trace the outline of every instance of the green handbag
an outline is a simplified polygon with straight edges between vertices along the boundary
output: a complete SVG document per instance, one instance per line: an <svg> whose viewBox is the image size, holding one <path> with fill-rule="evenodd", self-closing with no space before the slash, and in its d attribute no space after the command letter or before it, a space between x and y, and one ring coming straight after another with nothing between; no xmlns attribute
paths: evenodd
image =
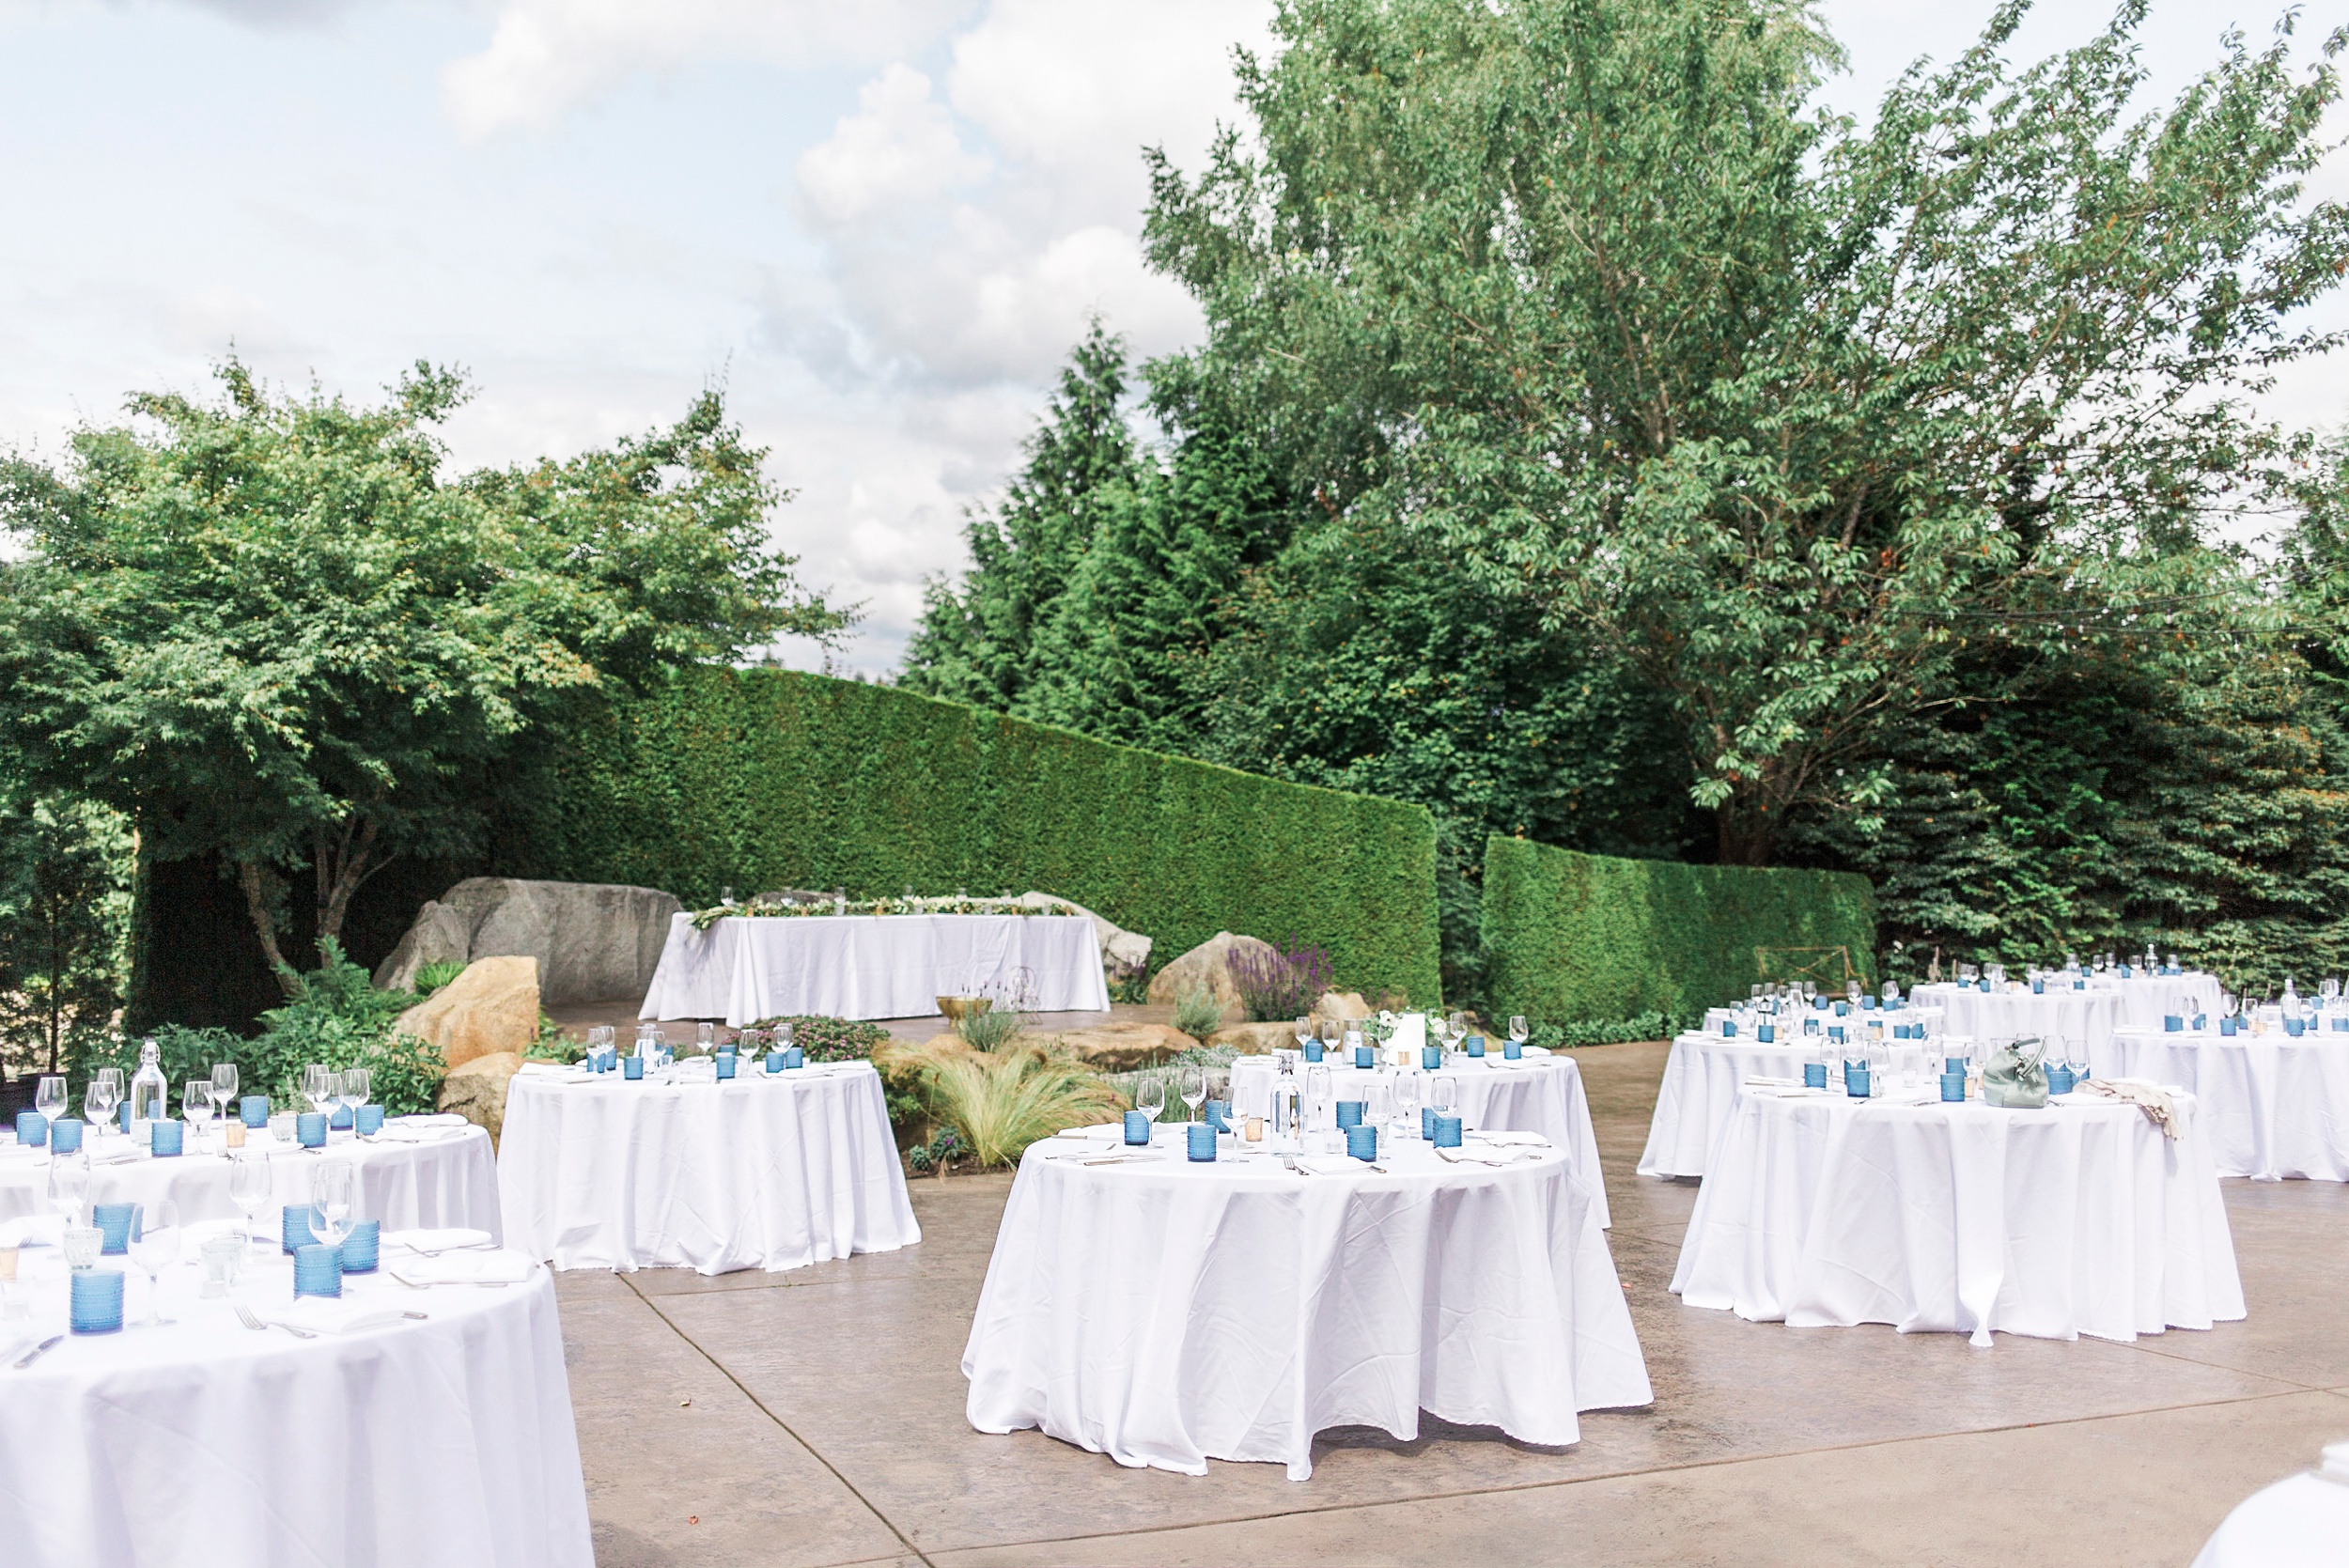
<svg viewBox="0 0 2349 1568"><path fill-rule="evenodd" d="M2044 1042L2032 1037L1999 1047L1983 1071L1982 1098L1985 1104L2013 1109L2043 1109L2048 1104L2049 1094L2046 1074L2043 1064Z"/></svg>

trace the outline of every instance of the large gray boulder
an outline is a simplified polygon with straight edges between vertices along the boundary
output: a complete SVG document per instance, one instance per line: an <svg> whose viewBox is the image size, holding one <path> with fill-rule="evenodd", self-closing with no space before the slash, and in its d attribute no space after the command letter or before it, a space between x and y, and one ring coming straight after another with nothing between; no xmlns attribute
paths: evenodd
<svg viewBox="0 0 2349 1568"><path fill-rule="evenodd" d="M503 956L529 956L537 959L541 1004L549 1006L641 997L646 992L680 901L663 891L623 885L476 877L460 882L424 907L409 931L374 974L375 985L385 989L412 988L416 973L425 964Z"/></svg>

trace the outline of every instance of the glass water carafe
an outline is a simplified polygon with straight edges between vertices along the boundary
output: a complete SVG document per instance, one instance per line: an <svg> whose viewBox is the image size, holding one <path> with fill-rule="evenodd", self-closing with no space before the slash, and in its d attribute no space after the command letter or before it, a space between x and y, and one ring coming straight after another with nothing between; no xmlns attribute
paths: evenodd
<svg viewBox="0 0 2349 1568"><path fill-rule="evenodd" d="M140 1064L128 1089L133 1130L139 1130L141 1125L168 1118L168 1084L160 1067L160 1048L156 1040L148 1037L142 1044Z"/></svg>

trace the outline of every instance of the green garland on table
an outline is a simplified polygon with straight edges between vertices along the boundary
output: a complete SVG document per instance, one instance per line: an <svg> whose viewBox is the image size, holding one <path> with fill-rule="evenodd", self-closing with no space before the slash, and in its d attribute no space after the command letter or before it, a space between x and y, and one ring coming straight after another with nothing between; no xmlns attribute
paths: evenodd
<svg viewBox="0 0 2349 1568"><path fill-rule="evenodd" d="M957 898L885 897L877 899L838 901L827 900L811 903L754 901L721 905L694 911L690 918L694 929L707 932L720 920L730 917L770 918L848 915L903 915L925 914L1046 916L1074 916L1078 911L1068 908L1022 905L1015 900Z"/></svg>

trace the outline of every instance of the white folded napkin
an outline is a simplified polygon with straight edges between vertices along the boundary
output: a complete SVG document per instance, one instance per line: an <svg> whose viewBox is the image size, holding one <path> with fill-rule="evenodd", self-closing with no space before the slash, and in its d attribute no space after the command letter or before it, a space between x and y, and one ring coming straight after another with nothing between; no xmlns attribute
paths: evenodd
<svg viewBox="0 0 2349 1568"><path fill-rule="evenodd" d="M458 1249L486 1247L492 1239L487 1231L468 1228L416 1228L387 1233L381 1238L384 1245L420 1252L436 1252Z"/></svg>
<svg viewBox="0 0 2349 1568"><path fill-rule="evenodd" d="M297 1296L291 1304L258 1313L265 1321L288 1324L312 1332L339 1335L370 1331L409 1321L403 1315L406 1309L387 1306L381 1296L371 1298L346 1296L342 1297Z"/></svg>
<svg viewBox="0 0 2349 1568"><path fill-rule="evenodd" d="M529 1259L517 1252L502 1250L493 1252L459 1251L434 1257L403 1258L388 1269L396 1278L412 1284L423 1286L441 1284L512 1284L528 1281L533 1266Z"/></svg>
<svg viewBox="0 0 2349 1568"><path fill-rule="evenodd" d="M575 1065L541 1061L525 1061L518 1070L518 1075L543 1076L577 1076L583 1070Z"/></svg>
<svg viewBox="0 0 2349 1568"><path fill-rule="evenodd" d="M1743 1081L1748 1087L1801 1087L1804 1081L1799 1078L1776 1077L1764 1075L1748 1075Z"/></svg>
<svg viewBox="0 0 2349 1568"><path fill-rule="evenodd" d="M459 1126L396 1126L388 1123L375 1137L381 1141L397 1143L425 1144L466 1137L465 1127L471 1126L460 1119Z"/></svg>
<svg viewBox="0 0 2349 1568"><path fill-rule="evenodd" d="M88 1163L94 1166L121 1164L130 1162L146 1157L146 1151L126 1144L122 1146L93 1150L87 1154Z"/></svg>
<svg viewBox="0 0 2349 1568"><path fill-rule="evenodd" d="M459 1127L471 1125L465 1116L455 1113L410 1113L387 1119L386 1126L428 1127Z"/></svg>
<svg viewBox="0 0 2349 1568"><path fill-rule="evenodd" d="M1369 1163L1347 1157L1320 1156L1316 1157L1299 1157L1296 1163L1301 1168L1321 1175L1338 1175L1368 1171Z"/></svg>
<svg viewBox="0 0 2349 1568"><path fill-rule="evenodd" d="M1054 1136L1065 1139L1096 1139L1114 1134L1122 1134L1122 1123L1111 1123L1060 1129Z"/></svg>
<svg viewBox="0 0 2349 1568"><path fill-rule="evenodd" d="M1547 1058L1552 1054L1550 1048L1531 1045L1521 1047L1522 1055L1526 1057L1536 1057Z"/></svg>
<svg viewBox="0 0 2349 1568"><path fill-rule="evenodd" d="M46 1246L61 1246L64 1220L62 1216L48 1214L21 1217L0 1222L0 1247Z"/></svg>
<svg viewBox="0 0 2349 1568"><path fill-rule="evenodd" d="M1489 1143L1504 1146L1547 1148L1550 1141L1541 1134L1528 1131L1491 1130L1469 1133L1465 1136Z"/></svg>

